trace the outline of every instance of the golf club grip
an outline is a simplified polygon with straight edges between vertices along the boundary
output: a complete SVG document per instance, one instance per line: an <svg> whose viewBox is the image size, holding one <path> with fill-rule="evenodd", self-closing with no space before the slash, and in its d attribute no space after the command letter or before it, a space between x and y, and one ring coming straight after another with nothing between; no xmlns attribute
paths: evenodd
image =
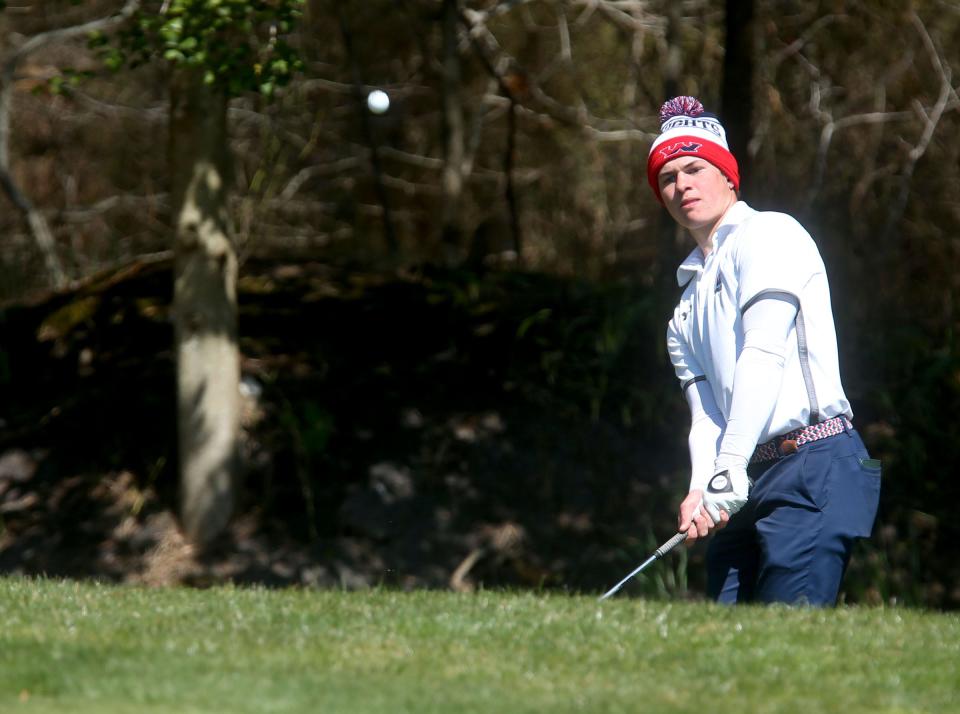
<svg viewBox="0 0 960 714"><path fill-rule="evenodd" d="M681 543L687 539L687 531L682 532L678 532L670 539L659 547L655 552L656 558L661 558L672 550Z"/></svg>

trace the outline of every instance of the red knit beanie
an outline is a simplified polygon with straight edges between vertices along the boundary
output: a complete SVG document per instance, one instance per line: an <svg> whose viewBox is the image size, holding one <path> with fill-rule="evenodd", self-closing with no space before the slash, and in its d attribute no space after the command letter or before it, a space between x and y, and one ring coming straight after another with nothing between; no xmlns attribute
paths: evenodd
<svg viewBox="0 0 960 714"><path fill-rule="evenodd" d="M738 165L727 144L725 131L716 116L705 112L701 103L695 97L681 96L665 102L660 109L661 133L653 143L650 150L647 167L648 181L658 201L663 202L658 183L658 174L665 163L680 156L693 156L701 158L716 166L733 184L735 190L739 190L740 179Z"/></svg>

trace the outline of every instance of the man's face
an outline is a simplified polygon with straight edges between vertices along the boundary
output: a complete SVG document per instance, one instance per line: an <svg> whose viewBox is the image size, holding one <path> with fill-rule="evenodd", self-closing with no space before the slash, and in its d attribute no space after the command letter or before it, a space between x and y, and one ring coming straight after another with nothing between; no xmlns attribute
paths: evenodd
<svg viewBox="0 0 960 714"><path fill-rule="evenodd" d="M732 185L719 169L707 161L696 157L684 156L672 160L663 165L658 175L658 183L665 206L674 220L697 237L707 238L730 206L738 200Z"/></svg>

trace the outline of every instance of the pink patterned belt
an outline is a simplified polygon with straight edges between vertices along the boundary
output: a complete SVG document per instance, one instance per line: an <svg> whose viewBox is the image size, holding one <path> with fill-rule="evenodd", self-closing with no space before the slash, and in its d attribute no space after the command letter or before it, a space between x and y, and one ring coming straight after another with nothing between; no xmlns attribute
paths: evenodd
<svg viewBox="0 0 960 714"><path fill-rule="evenodd" d="M840 416L787 433L757 446L749 462L756 463L773 460L796 452L801 445L842 433L847 429L852 429L852 425L845 416Z"/></svg>

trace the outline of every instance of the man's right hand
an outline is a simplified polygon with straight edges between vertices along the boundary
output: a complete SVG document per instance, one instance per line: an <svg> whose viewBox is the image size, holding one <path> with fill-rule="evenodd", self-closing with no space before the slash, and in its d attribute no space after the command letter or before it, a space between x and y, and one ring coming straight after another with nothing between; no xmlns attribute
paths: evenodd
<svg viewBox="0 0 960 714"><path fill-rule="evenodd" d="M713 529L723 528L730 519L725 511L720 512L720 522L715 524L702 506L704 492L700 489L695 489L690 491L679 507L678 531L687 531L688 536L686 540L688 546L700 538L707 537Z"/></svg>

